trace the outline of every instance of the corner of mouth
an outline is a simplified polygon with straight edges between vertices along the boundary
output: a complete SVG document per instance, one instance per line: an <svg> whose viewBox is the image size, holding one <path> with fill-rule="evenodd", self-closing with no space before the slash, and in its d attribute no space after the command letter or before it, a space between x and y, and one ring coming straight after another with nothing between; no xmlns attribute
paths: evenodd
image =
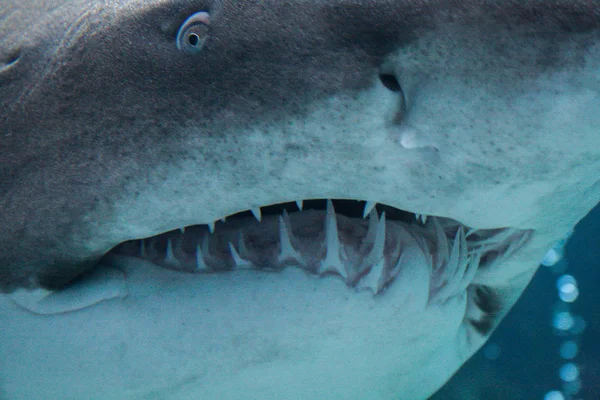
<svg viewBox="0 0 600 400"><path fill-rule="evenodd" d="M289 267L299 268L312 275L338 277L349 287L359 290L370 290L375 296L385 292L401 275L402 269L413 268L414 257L406 257L407 253L418 254L419 263L429 272L430 298L442 301L467 289L478 271L494 268L525 245L534 231L505 227L490 229L474 229L450 218L414 213L372 201L349 199L310 199L286 202L247 210L226 216L212 223L186 226L150 237L129 240L114 247L108 254L143 259L163 267L184 273L207 274L231 273L240 270L252 270L264 272L277 272Z"/></svg>

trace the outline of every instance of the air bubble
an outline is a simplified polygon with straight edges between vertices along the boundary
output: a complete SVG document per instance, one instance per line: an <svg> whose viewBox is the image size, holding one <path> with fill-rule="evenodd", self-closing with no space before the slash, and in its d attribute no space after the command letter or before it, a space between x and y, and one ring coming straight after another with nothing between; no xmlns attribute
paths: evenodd
<svg viewBox="0 0 600 400"><path fill-rule="evenodd" d="M572 328L575 324L573 316L568 311L562 311L564 312L559 312L554 315L553 324L554 327L562 331L567 331Z"/></svg>
<svg viewBox="0 0 600 400"><path fill-rule="evenodd" d="M577 354L579 350L578 344L571 340L562 343L560 347L560 356L564 359L565 359L569 360L574 358Z"/></svg>
<svg viewBox="0 0 600 400"><path fill-rule="evenodd" d="M559 262L561 260L562 256L556 249L552 248L546 254L543 259L541 263L544 266L549 267L553 266Z"/></svg>
<svg viewBox="0 0 600 400"><path fill-rule="evenodd" d="M500 357L501 351L500 347L498 344L494 343L490 343L484 347L483 353L484 357L485 357L490 360L496 360Z"/></svg>
<svg viewBox="0 0 600 400"><path fill-rule="evenodd" d="M574 277L570 275L562 275L557 281L557 288L559 292L559 296L562 301L570 303L575 301L579 294L577 283Z"/></svg>
<svg viewBox="0 0 600 400"><path fill-rule="evenodd" d="M575 364L571 363L567 363L562 366L561 367L559 371L559 375L562 380L566 382L572 382L576 380L579 376L579 370L577 366Z"/></svg>
<svg viewBox="0 0 600 400"><path fill-rule="evenodd" d="M544 400L565 400L565 398L563 394L559 391L553 391L546 393L546 395L544 396Z"/></svg>

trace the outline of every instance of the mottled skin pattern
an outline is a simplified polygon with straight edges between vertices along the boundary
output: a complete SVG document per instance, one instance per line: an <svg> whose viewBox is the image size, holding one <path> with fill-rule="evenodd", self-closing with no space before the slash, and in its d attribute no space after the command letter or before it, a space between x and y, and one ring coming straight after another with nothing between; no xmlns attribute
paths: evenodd
<svg viewBox="0 0 600 400"><path fill-rule="evenodd" d="M0 1L0 290L6 293L22 287L59 289L93 267L106 252L121 241L153 235L185 225L204 223L253 207L306 198L342 198L372 200L410 211L453 218L475 228L511 227L536 230L531 243L497 270L481 272L476 281L494 290L494 299L494 327L517 299L547 249L600 201L600 72L600 5L586 0L512 1L297 0L233 1L23 1ZM458 328L445 336L447 347L430 357L406 353L423 364L412 363L416 372L399 372L398 385L379 392L381 398L401 392L400 398L422 398L436 390L483 342L489 333L466 343ZM182 54L175 45L176 31L189 14L205 9L211 16L211 34L201 54ZM390 79L400 84L401 92L390 86Z"/></svg>

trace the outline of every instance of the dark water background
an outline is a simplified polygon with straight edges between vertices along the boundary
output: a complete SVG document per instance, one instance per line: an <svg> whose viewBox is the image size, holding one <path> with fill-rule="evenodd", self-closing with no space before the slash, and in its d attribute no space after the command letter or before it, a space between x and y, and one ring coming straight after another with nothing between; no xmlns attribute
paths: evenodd
<svg viewBox="0 0 600 400"><path fill-rule="evenodd" d="M571 361L580 369L581 388L578 393L564 399L600 400L600 204L584 219L577 226L573 235L567 245L562 265L567 267L565 271L560 273L549 267L541 267L521 298L490 339L487 345L472 358L431 400L544 400L545 395L552 390L562 390L564 384L559 375L560 366ZM569 306L573 314L585 320L585 330L580 334L560 337L552 325L554 307L561 303L556 286L557 278L564 273L571 275L577 280L580 296ZM559 351L560 345L565 339L574 339L579 345L580 351L574 359L568 361L561 358Z"/></svg>

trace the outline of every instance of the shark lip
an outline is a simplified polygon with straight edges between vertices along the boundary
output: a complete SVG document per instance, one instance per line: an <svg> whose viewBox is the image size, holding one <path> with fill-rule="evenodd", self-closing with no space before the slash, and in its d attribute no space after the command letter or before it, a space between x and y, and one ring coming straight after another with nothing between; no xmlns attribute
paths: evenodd
<svg viewBox="0 0 600 400"><path fill-rule="evenodd" d="M399 276L401 271L418 254L419 262L426 262L430 275L430 296L443 300L465 290L479 271L491 268L520 249L531 237L532 231L507 227L495 229L472 229L450 218L412 213L379 203L356 200L331 200L319 199L276 204L233 214L211 224L194 225L170 231L151 237L126 241L113 248L108 254L145 259L163 267L189 273L220 273L243 269L277 272L289 266L299 267L308 273L323 276L337 276L349 286L361 290L370 290L375 294L382 292Z"/></svg>

